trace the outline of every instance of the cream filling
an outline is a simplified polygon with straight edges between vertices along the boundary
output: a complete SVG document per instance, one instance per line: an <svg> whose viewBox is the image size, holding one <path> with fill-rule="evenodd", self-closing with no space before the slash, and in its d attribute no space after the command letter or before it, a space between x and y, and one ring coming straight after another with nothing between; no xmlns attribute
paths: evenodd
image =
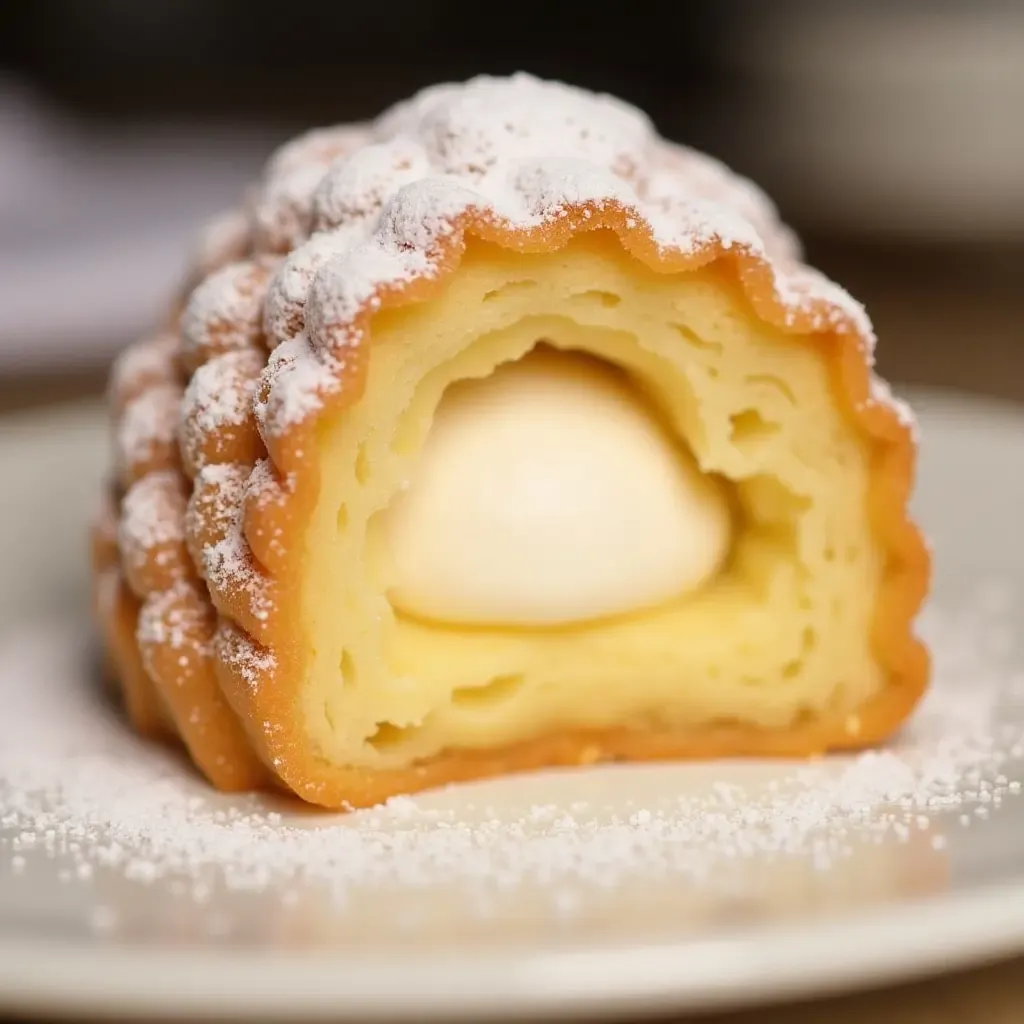
<svg viewBox="0 0 1024 1024"><path fill-rule="evenodd" d="M443 396L409 487L384 515L381 540L389 600L397 612L448 624L537 627L562 625L639 611L697 590L719 569L729 548L730 516L725 491L699 468L621 371L586 355L539 347L518 361L502 364L487 379L455 383Z"/></svg>

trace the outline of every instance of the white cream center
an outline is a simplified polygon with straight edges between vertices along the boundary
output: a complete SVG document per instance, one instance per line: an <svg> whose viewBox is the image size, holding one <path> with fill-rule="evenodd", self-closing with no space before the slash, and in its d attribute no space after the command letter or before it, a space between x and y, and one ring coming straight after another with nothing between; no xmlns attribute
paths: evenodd
<svg viewBox="0 0 1024 1024"><path fill-rule="evenodd" d="M489 378L452 385L441 400L411 485L386 514L383 533L389 599L397 611L440 623L537 627L569 624L641 610L696 590L719 570L730 544L731 521L722 488L699 470L690 454L671 437L619 370L588 356L541 347L517 362L502 365Z"/></svg>

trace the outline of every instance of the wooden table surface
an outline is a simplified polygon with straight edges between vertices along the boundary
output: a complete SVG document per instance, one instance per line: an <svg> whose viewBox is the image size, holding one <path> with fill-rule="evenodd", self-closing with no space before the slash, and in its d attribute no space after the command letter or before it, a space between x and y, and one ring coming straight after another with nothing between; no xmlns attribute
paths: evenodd
<svg viewBox="0 0 1024 1024"><path fill-rule="evenodd" d="M929 245L909 250L849 248L828 251L819 262L868 306L880 335L879 368L893 380L935 384L1024 401L1024 245L951 251ZM883 990L697 1019L720 1024L924 1024L1024 1024L1024 955L1016 959ZM106 375L103 366L71 372L0 376L0 412L49 405L101 392Z"/></svg>

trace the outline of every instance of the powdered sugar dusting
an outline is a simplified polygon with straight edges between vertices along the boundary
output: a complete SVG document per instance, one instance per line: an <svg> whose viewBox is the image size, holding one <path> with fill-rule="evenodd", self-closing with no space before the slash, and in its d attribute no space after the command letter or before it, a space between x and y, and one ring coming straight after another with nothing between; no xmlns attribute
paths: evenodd
<svg viewBox="0 0 1024 1024"><path fill-rule="evenodd" d="M273 653L262 648L245 632L226 619L220 619L214 639L215 649L218 658L226 665L242 675L249 687L255 691L263 684L272 678L272 674L276 669L277 662Z"/></svg>
<svg viewBox="0 0 1024 1024"><path fill-rule="evenodd" d="M321 408L325 397L339 389L338 376L344 366L344 360L314 351L304 331L294 338L280 345L272 352L262 376L262 390L266 397L255 401L255 410L261 433L265 436L282 433L288 426L296 424Z"/></svg>
<svg viewBox="0 0 1024 1024"><path fill-rule="evenodd" d="M5 640L0 659L0 773L2 858L46 855L71 859L71 875L85 879L102 868L204 904L214 886L241 893L274 891L287 904L297 902L328 912L324 894L349 907L384 891L401 893L401 904L414 917L419 898L439 889L451 893L447 913L486 917L509 900L538 899L558 918L598 913L603 896L629 886L653 886L658 901L693 892L720 907L775 892L755 870L775 872L773 885L804 888L832 877L831 889L853 886L856 900L871 899L870 887L928 885L923 875L941 868L944 847L964 827L981 827L1019 793L1024 775L1024 682L1012 669L1014 622L1011 608L991 593L954 613L929 610L923 623L938 666L934 688L899 745L858 756L748 770L726 763L670 769L672 782L658 790L637 782L649 768L613 769L476 785L391 801L381 809L342 816L298 814L293 805L252 797L216 797L184 772L178 760L135 740L77 677L85 658L73 635L50 632ZM264 657L245 635L224 625L216 638L235 664ZM558 794L565 778L591 783L586 798L561 803ZM879 866L871 850L885 850L894 867ZM918 849L901 870L899 849ZM518 790L534 794L525 804L508 795Z"/></svg>
<svg viewBox="0 0 1024 1024"><path fill-rule="evenodd" d="M298 335L305 328L304 309L306 297L314 275L325 262L345 251L348 245L344 231L328 231L315 234L303 244L291 252L275 275L268 290L264 313L264 330L268 345L271 348Z"/></svg>
<svg viewBox="0 0 1024 1024"><path fill-rule="evenodd" d="M223 537L203 548L201 553L203 578L208 581L212 595L216 596L221 593L244 594L247 600L250 613L256 621L263 622L267 621L273 606L268 590L268 581L255 564L243 531L244 509L240 501L233 509Z"/></svg>
<svg viewBox="0 0 1024 1024"><path fill-rule="evenodd" d="M258 508L265 508L272 504L280 504L283 499L284 491L274 472L273 468L268 459L261 459L254 466L248 480L247 492Z"/></svg>
<svg viewBox="0 0 1024 1024"><path fill-rule="evenodd" d="M118 542L124 552L130 552L137 558L144 559L147 553L162 545L183 541L183 516L186 502L179 473L168 470L148 474L129 488L123 500L118 531Z"/></svg>
<svg viewBox="0 0 1024 1024"><path fill-rule="evenodd" d="M113 404L119 409L153 385L173 381L177 374L175 362L178 348L178 340L176 334L168 333L138 342L121 352L112 365L108 388L108 393Z"/></svg>
<svg viewBox="0 0 1024 1024"><path fill-rule="evenodd" d="M165 590L150 596L140 610L137 632L143 658L147 657L151 649L168 648L175 651L188 650L195 653L209 654L209 641L203 642L202 635L205 624L204 603L196 593L194 584L187 580L178 580ZM178 666L183 669L188 667L187 662Z"/></svg>
<svg viewBox="0 0 1024 1024"><path fill-rule="evenodd" d="M370 144L356 151L346 160L336 161L324 176L313 197L313 211L314 225L319 232L349 225L364 225L378 217L386 201L399 189L429 175L431 168L427 155L414 140L398 135L391 144Z"/></svg>
<svg viewBox="0 0 1024 1024"><path fill-rule="evenodd" d="M192 466L199 470L204 464L203 448L206 442L224 428L244 425L253 414L253 397L264 363L262 354L254 350L241 350L216 357L198 368L192 376L184 395L181 408L180 441L183 455Z"/></svg>
<svg viewBox="0 0 1024 1024"><path fill-rule="evenodd" d="M250 471L247 467L231 463L206 465L202 468L196 478L193 492L186 515L186 531L195 536L225 533L238 512Z"/></svg>
<svg viewBox="0 0 1024 1024"><path fill-rule="evenodd" d="M210 275L192 292L180 321L183 356L197 367L217 353L251 348L258 345L262 330L262 308L268 279L278 260L264 257L258 260L228 263Z"/></svg>
<svg viewBox="0 0 1024 1024"><path fill-rule="evenodd" d="M876 404L885 406L896 412L899 423L908 430L915 441L919 440L919 429L916 417L911 407L904 401L895 396L888 382L876 375L872 374L870 386L871 390L871 401Z"/></svg>
<svg viewBox="0 0 1024 1024"><path fill-rule="evenodd" d="M253 206L253 232L256 245L264 252L287 252L308 235L312 218L313 197L326 171L335 159L360 147L365 141L365 132L358 126L341 125L336 127L312 129L281 147L268 163L267 171Z"/></svg>
<svg viewBox="0 0 1024 1024"><path fill-rule="evenodd" d="M623 211L630 225L645 225L654 244L664 252L691 254L713 246L759 257L773 270L776 296L791 323L813 311L811 329L857 332L870 359L875 336L862 307L837 285L799 263L799 245L769 199L758 188L713 159L660 138L644 113L614 98L522 74L502 79L480 77L463 84L432 87L387 111L370 125L313 132L284 148L270 163L255 210L268 249L290 253L270 286L262 320L270 346L306 337L289 357L268 367L265 430L279 433L320 409L332 376L345 371L345 350L361 340L355 319L378 306L380 294L432 273L440 246L467 211L517 231L552 225L581 209L584 218L610 208Z"/></svg>
<svg viewBox="0 0 1024 1024"><path fill-rule="evenodd" d="M182 389L173 383L151 388L129 402L122 413L115 432L115 461L122 481L130 477L134 469L145 465L175 447Z"/></svg>
<svg viewBox="0 0 1024 1024"><path fill-rule="evenodd" d="M647 183L647 198L653 202L671 202L673 196L678 195L680 178L684 178L696 195L736 211L757 230L767 252L773 261L789 266L797 263L801 255L800 242L794 232L781 222L777 208L770 198L753 182L732 172L726 165L712 157L686 146L665 142L653 161L654 167Z"/></svg>

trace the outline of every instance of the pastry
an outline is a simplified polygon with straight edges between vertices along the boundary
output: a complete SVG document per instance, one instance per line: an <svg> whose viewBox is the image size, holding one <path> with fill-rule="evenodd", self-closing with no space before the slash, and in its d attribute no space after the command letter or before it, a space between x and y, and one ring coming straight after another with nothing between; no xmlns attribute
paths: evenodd
<svg viewBox="0 0 1024 1024"><path fill-rule="evenodd" d="M930 556L907 510L917 452L912 415L872 372L874 336L865 311L839 287L803 264L798 243L759 189L707 157L659 138L642 112L609 97L523 75L429 88L368 124L314 131L283 147L239 208L209 229L175 327L127 352L113 374L117 530L98 529L96 571L99 617L135 723L146 732L171 725L201 770L221 789L278 785L317 805L355 808L444 783L542 767L622 760L813 754L880 743L902 724L926 688L930 663L913 625L929 584Z"/></svg>

